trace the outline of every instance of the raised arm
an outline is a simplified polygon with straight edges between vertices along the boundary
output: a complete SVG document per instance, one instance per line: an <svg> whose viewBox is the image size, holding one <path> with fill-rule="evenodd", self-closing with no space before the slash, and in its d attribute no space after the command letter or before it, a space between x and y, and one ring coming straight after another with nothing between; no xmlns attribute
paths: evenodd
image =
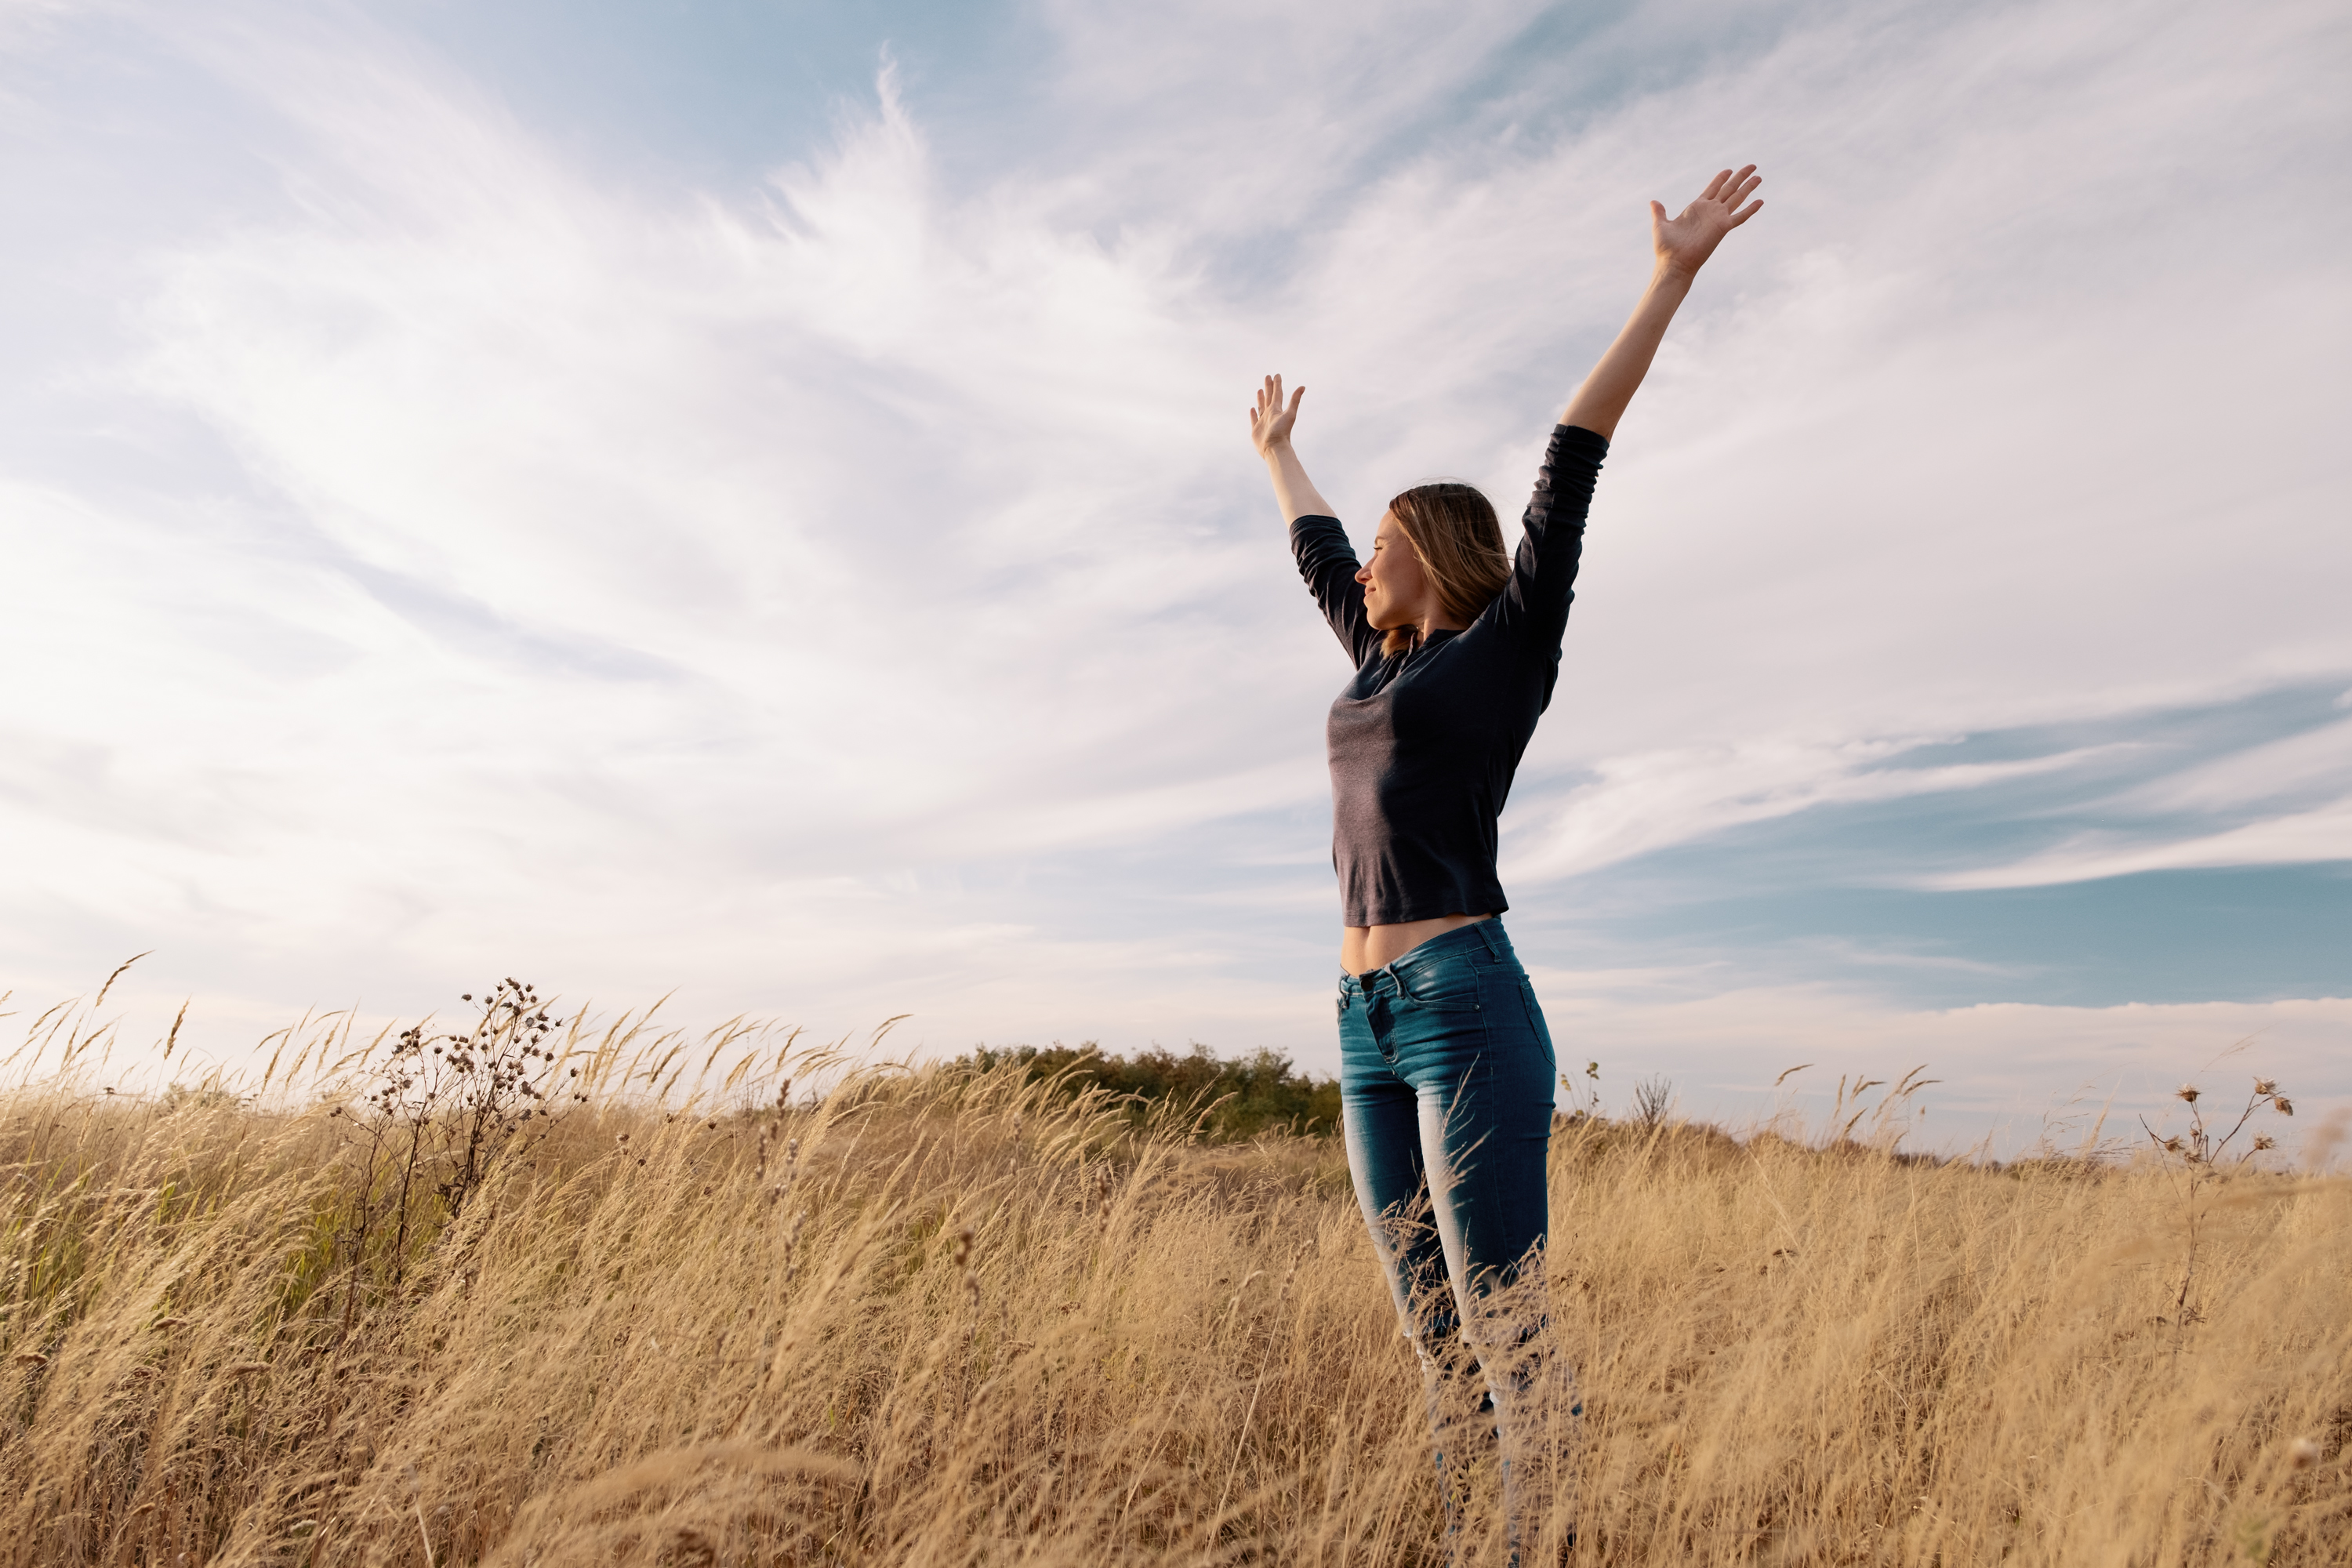
<svg viewBox="0 0 2352 1568"><path fill-rule="evenodd" d="M1280 376L1266 375L1251 414L1252 440L1266 464L1278 502L1289 525L1290 540L1299 571L1329 625L1352 661L1360 665L1381 647L1384 635L1370 626L1364 607L1364 589L1357 580L1360 564L1344 529L1308 478L1291 446L1290 436L1305 388L1296 389L1286 405Z"/></svg>
<svg viewBox="0 0 2352 1568"><path fill-rule="evenodd" d="M1677 306L1688 291L1692 279L1725 234L1761 208L1759 202L1741 209L1740 204L1759 184L1752 167L1718 173L1699 199L1671 221L1657 203L1651 203L1656 262L1652 279L1630 321L1568 403L1551 439L1527 511L1510 577L1486 614L1496 627L1556 658L1573 596L1586 517L1599 468L1617 424L1644 376Z"/></svg>
<svg viewBox="0 0 2352 1568"><path fill-rule="evenodd" d="M1674 314L1688 292L1696 273L1726 234L1761 209L1760 200L1740 206L1761 183L1753 164L1736 171L1723 170L1683 213L1670 219L1661 203L1651 202L1655 263L1652 279L1627 322L1589 375L1571 396L1559 421L1609 438L1643 379Z"/></svg>
<svg viewBox="0 0 2352 1568"><path fill-rule="evenodd" d="M1330 506L1309 479L1292 447L1291 435L1305 388L1296 388L1286 405L1280 375L1266 375L1250 416L1253 442L1267 468L1286 523L1305 516L1332 516Z"/></svg>

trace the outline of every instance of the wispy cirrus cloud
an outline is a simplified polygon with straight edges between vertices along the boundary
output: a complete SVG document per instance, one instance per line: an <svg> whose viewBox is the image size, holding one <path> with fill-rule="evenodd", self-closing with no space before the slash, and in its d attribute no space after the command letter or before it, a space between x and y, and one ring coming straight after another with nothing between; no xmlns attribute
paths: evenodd
<svg viewBox="0 0 2352 1568"><path fill-rule="evenodd" d="M1905 760L1929 742L1888 738L1832 744L1761 741L1738 747L1612 757L1600 764L1591 782L1572 787L1549 803L1548 820L1523 813L1515 827L1510 868L1515 877L1538 881L1570 877L1735 828L1829 805L1895 801L1913 796L1970 790L2063 773L2096 758L2097 750L2075 750L2015 760L1917 765Z"/></svg>
<svg viewBox="0 0 2352 1568"><path fill-rule="evenodd" d="M2022 860L1930 878L1926 886L1952 890L2047 886L2165 870L2352 860L2352 798L2316 810L2289 813L2223 831L2167 840L2155 840L2118 832L2084 835Z"/></svg>

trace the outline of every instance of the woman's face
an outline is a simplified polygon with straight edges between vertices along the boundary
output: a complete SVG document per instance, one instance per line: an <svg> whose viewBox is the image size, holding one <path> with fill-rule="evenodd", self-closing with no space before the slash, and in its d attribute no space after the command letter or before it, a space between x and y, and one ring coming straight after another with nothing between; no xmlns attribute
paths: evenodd
<svg viewBox="0 0 2352 1568"><path fill-rule="evenodd" d="M1377 528L1371 554L1356 574L1356 581L1363 586L1368 622L1374 629L1387 630L1423 621L1435 607L1433 588L1412 542L1391 512L1384 512Z"/></svg>

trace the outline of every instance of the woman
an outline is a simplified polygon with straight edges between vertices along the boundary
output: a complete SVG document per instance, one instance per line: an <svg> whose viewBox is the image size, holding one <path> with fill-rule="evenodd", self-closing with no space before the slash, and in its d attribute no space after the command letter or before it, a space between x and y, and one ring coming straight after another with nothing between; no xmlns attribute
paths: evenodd
<svg viewBox="0 0 2352 1568"><path fill-rule="evenodd" d="M1331 708L1327 732L1335 797L1334 858L1345 909L1339 1012L1346 1144L1356 1192L1424 1378L1448 1521L1454 1515L1462 1466L1446 1464L1454 1427L1471 1412L1471 1362L1480 1375L1479 1411L1498 1439L1511 1560L1543 1500L1565 1481L1575 1405L1568 1367L1543 1352L1547 1309L1540 1259L1548 1227L1546 1163L1556 1066L1540 1007L1497 917L1508 907L1496 873L1496 822L1517 764L1554 689L1591 492L1609 441L1697 271L1725 235L1760 210L1754 166L1720 173L1679 216L1652 202L1655 270L1633 314L1562 412L1526 513L1516 557L1507 555L1492 506L1468 485L1427 484L1399 494L1379 521L1370 561L1360 564L1291 445L1304 387L1285 401L1279 376L1266 377L1250 418L1304 576L1358 671ZM1554 1533L1564 1541L1572 1526L1563 1506Z"/></svg>

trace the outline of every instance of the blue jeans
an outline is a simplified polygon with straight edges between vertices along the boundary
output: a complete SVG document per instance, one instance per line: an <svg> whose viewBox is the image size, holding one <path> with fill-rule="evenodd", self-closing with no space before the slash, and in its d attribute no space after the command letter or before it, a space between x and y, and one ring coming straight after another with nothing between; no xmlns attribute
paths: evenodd
<svg viewBox="0 0 2352 1568"><path fill-rule="evenodd" d="M1550 1354L1542 1253L1548 1234L1547 1156L1557 1067L1541 1009L1499 920L1488 919L1435 936L1378 971L1341 978L1338 1005L1344 1131L1353 1184L1401 1318L1423 1374L1443 1494L1452 1521L1462 1477L1447 1458L1493 1434L1502 1460L1505 1512L1515 1562L1523 1528L1567 1478L1578 1409L1565 1360Z"/></svg>

